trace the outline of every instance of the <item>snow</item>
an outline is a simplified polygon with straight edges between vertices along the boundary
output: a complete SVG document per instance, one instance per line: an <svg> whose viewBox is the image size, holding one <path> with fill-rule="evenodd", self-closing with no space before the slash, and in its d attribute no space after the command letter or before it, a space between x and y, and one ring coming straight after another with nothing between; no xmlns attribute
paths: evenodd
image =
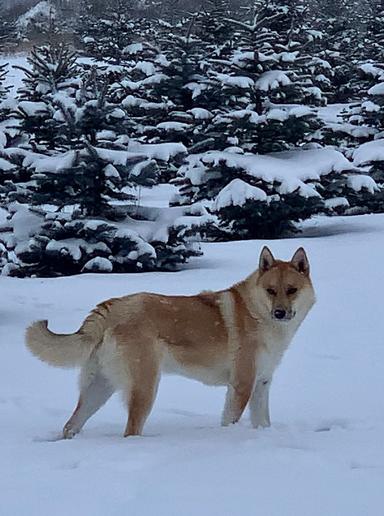
<svg viewBox="0 0 384 516"><path fill-rule="evenodd" d="M120 179L120 175L116 168L113 165L109 164L104 168L104 172L105 176L111 178L115 178Z"/></svg>
<svg viewBox="0 0 384 516"><path fill-rule="evenodd" d="M168 208L170 201L178 191L176 186L169 184L159 184L155 188L133 187L128 187L124 188L124 192L131 194L138 198L139 206L151 207L155 206L161 208Z"/></svg>
<svg viewBox="0 0 384 516"><path fill-rule="evenodd" d="M172 158L180 154L186 154L187 150L185 146L181 143L176 143L170 142L155 144L141 144L137 142L131 141L128 145L129 152L141 154L148 158L153 159L158 159L164 161L168 161Z"/></svg>
<svg viewBox="0 0 384 516"><path fill-rule="evenodd" d="M209 110L202 108L193 108L189 110L188 109L187 113L191 113L196 120L205 120L210 119L214 116L212 114Z"/></svg>
<svg viewBox="0 0 384 516"><path fill-rule="evenodd" d="M121 84L124 88L129 89L133 91L137 91L138 90L144 86L151 84L157 84L168 78L165 74L157 73L156 73L144 79L139 81L131 81L127 79L121 81Z"/></svg>
<svg viewBox="0 0 384 516"><path fill-rule="evenodd" d="M307 87L306 90L314 99L321 100L322 98L323 93L321 89L319 87L313 86L311 87Z"/></svg>
<svg viewBox="0 0 384 516"><path fill-rule="evenodd" d="M64 256L67 255L71 256L73 260L77 261L81 259L81 244L85 242L80 239L65 239L58 241L53 239L47 244L46 249L48 253L50 251L54 253L60 252L60 254Z"/></svg>
<svg viewBox="0 0 384 516"><path fill-rule="evenodd" d="M256 88L263 91L269 91L284 86L289 85L291 81L285 72L278 70L273 70L262 73L258 80L256 82Z"/></svg>
<svg viewBox="0 0 384 516"><path fill-rule="evenodd" d="M2 149L6 146L7 140L7 138L5 132L2 132L7 128L5 127L4 127L3 123L0 123L0 149ZM4 164L3 162L3 166L8 166ZM0 105L0 111L1 109L1 103Z"/></svg>
<svg viewBox="0 0 384 516"><path fill-rule="evenodd" d="M125 110L123 110L119 108L115 108L110 114L111 117L118 119L124 119L126 115L124 111Z"/></svg>
<svg viewBox="0 0 384 516"><path fill-rule="evenodd" d="M126 165L129 159L142 156L143 159L151 157L162 159L159 156L170 159L168 158L172 155L171 151L174 148L170 147L162 148L162 146L167 144L158 144L142 145L133 143L133 144L129 151L117 150L110 149L96 148L98 156L102 159L108 161L114 165Z"/></svg>
<svg viewBox="0 0 384 516"><path fill-rule="evenodd" d="M34 235L41 225L41 218L34 214L31 214L27 206L18 203L14 203L10 210L13 213L15 213L12 219L13 232L13 236L16 243L22 240L28 239L30 236ZM4 222L5 227L9 227L9 222ZM3 227L1 223L0 228Z"/></svg>
<svg viewBox="0 0 384 516"><path fill-rule="evenodd" d="M368 94L371 95L384 95L384 81L373 86L368 90Z"/></svg>
<svg viewBox="0 0 384 516"><path fill-rule="evenodd" d="M347 178L347 183L349 187L358 192L365 188L369 193L373 194L380 190L380 189L375 182L370 176L364 175L352 175Z"/></svg>
<svg viewBox="0 0 384 516"><path fill-rule="evenodd" d="M265 192L259 188L250 185L244 181L238 178L233 180L221 190L216 199L215 204L215 209L218 210L232 205L237 206L242 206L248 200L267 201L267 196Z"/></svg>
<svg viewBox="0 0 384 516"><path fill-rule="evenodd" d="M115 240L127 240L134 243L136 246L136 260L138 256L142 256L147 254L152 257L156 259L156 253L154 248L148 243L143 240L136 232L129 228L120 228L116 233L114 237ZM117 261L119 261L119 257L117 257Z"/></svg>
<svg viewBox="0 0 384 516"><path fill-rule="evenodd" d="M111 262L107 258L99 257L95 257L87 262L84 266L83 269L84 271L95 272L103 272L108 273L112 271L113 270L113 266Z"/></svg>
<svg viewBox="0 0 384 516"><path fill-rule="evenodd" d="M333 210L336 208L346 208L350 206L350 205L347 199L343 197L334 197L336 198L326 199L324 203L327 209Z"/></svg>
<svg viewBox="0 0 384 516"><path fill-rule="evenodd" d="M215 75L216 79L224 85L232 87L236 87L244 89L247 89L251 87L255 84L253 80L249 77L245 76L230 76L226 74L216 73Z"/></svg>
<svg viewBox="0 0 384 516"><path fill-rule="evenodd" d="M16 167L7 161L3 158L0 157L0 171L10 171L15 169Z"/></svg>
<svg viewBox="0 0 384 516"><path fill-rule="evenodd" d="M43 102L21 101L18 105L19 109L24 112L28 116L37 116L41 114L42 115L49 112L48 105Z"/></svg>
<svg viewBox="0 0 384 516"><path fill-rule="evenodd" d="M317 113L320 119L326 123L334 123L336 124L342 122L342 114L346 112L350 109L350 104L346 103L334 103L336 104L331 104L324 106L318 107Z"/></svg>
<svg viewBox="0 0 384 516"><path fill-rule="evenodd" d="M380 106L371 101L363 101L361 105L362 109L366 112L372 113L379 112L380 110Z"/></svg>
<svg viewBox="0 0 384 516"><path fill-rule="evenodd" d="M156 70L154 64L148 61L139 61L132 70L138 70L145 74L143 75L149 76L155 74Z"/></svg>
<svg viewBox="0 0 384 516"><path fill-rule="evenodd" d="M298 107L294 107L291 109L289 111L290 116L294 116L297 118L299 118L310 115L313 115L313 109L307 106L296 106Z"/></svg>
<svg viewBox="0 0 384 516"><path fill-rule="evenodd" d="M371 63L365 63L359 66L359 68L366 74L380 79L384 74L383 69L379 68L373 64Z"/></svg>
<svg viewBox="0 0 384 516"><path fill-rule="evenodd" d="M278 53L279 59L280 61L286 63L294 63L296 60L299 54L300 53L296 51L294 52L283 52L279 54Z"/></svg>
<svg viewBox="0 0 384 516"><path fill-rule="evenodd" d="M27 167L30 166L38 173L50 172L51 173L59 172L69 168L72 166L76 158L76 151L67 151L67 152L59 154L55 156L44 156L32 153L26 156L23 162L23 166Z"/></svg>
<svg viewBox="0 0 384 516"><path fill-rule="evenodd" d="M232 63L240 67L244 66L243 60L244 61L254 61L255 57L255 52L251 51L247 51L235 49L232 57L231 60Z"/></svg>
<svg viewBox="0 0 384 516"><path fill-rule="evenodd" d="M305 186L303 182L310 180L318 180L320 176L329 174L333 171L338 172L356 169L340 152L330 148L322 148L321 149L295 150L275 153L268 155L245 154L241 155L230 152L213 151L198 155L190 155L187 159L187 165L183 166L182 170L194 185L201 184L205 181L206 168L223 162L229 167L242 169L249 175L260 178L267 182L272 183L276 181L281 182L285 191L292 191L301 186Z"/></svg>
<svg viewBox="0 0 384 516"><path fill-rule="evenodd" d="M63 516L74 512L96 516L114 515L253 516L260 513L270 516L347 516L380 515L383 506L384 448L382 444L384 413L382 409L384 347L382 343L384 320L379 305L378 283L381 273L379 257L384 253L384 215L313 220L306 224L304 234L292 239L203 245L205 255L182 272L120 275L85 274L78 277L51 279L29 279L1 278L1 321L0 402L1 406L0 445L1 505L3 514L38 516L45 514ZM264 430L253 430L246 415L239 425L227 428L219 426L225 391L178 377L164 377L143 437L122 439L126 410L117 395L88 423L81 435L70 441L54 440L77 402L76 371L55 369L41 363L29 354L23 344L25 327L33 320L48 318L53 331L68 332L76 330L89 310L100 300L139 291L152 291L170 294L192 294L204 289L222 289L245 277L255 268L260 248L268 244L278 258L289 259L297 247L303 245L308 252L318 301L297 335L276 373L271 392L272 428Z"/></svg>
<svg viewBox="0 0 384 516"><path fill-rule="evenodd" d="M269 111L268 112L266 116L267 119L275 120L283 122L283 121L287 120L289 116L286 110L274 108Z"/></svg>
<svg viewBox="0 0 384 516"><path fill-rule="evenodd" d="M358 148L354 150L353 155L354 165L358 166L377 161L384 161L384 139L380 139L362 144Z"/></svg>
<svg viewBox="0 0 384 516"><path fill-rule="evenodd" d="M123 53L130 54L135 54L142 51L143 49L143 44L141 43L135 43L127 46L123 49Z"/></svg>
<svg viewBox="0 0 384 516"><path fill-rule="evenodd" d="M224 114L225 115L220 114L215 117L215 122L224 123L229 119L241 119L248 118L248 122L256 125L264 123L266 119L265 115L260 115L256 112L251 109L242 109L240 110L232 110Z"/></svg>
<svg viewBox="0 0 384 516"><path fill-rule="evenodd" d="M156 125L157 128L166 131L170 131L183 132L187 129L188 129L189 125L181 122L169 121L167 122L163 122Z"/></svg>

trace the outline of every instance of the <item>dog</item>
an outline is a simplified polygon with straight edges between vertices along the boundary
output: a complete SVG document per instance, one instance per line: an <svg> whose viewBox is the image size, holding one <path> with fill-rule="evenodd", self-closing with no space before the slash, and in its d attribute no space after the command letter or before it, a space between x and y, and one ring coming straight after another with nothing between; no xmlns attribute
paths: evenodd
<svg viewBox="0 0 384 516"><path fill-rule="evenodd" d="M34 322L26 331L26 343L31 352L41 360L57 367L82 367L80 378L80 396L75 411L63 429L63 438L71 438L80 431L86 422L110 397L117 390L122 391L128 408L128 419L124 436L140 435L155 399L161 373L179 374L212 385L226 385L227 390L222 419L223 426L238 422L248 404L253 427L266 427L270 425L269 404L269 391L273 374L295 333L315 302L314 290L311 282L309 262L304 249L299 247L289 262L276 260L268 248L264 247L260 255L259 268L244 280L227 289L215 292L205 292L190 296L171 296L149 293L138 293L108 300L98 305L85 320L79 330L72 334L55 334L49 330L47 321Z"/></svg>

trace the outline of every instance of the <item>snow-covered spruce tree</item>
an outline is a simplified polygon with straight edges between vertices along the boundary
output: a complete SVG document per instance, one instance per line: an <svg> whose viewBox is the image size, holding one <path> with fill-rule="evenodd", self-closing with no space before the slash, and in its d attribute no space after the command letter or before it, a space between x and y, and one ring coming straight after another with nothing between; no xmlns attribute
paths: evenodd
<svg viewBox="0 0 384 516"><path fill-rule="evenodd" d="M214 151L190 155L186 165L182 167L175 182L180 188L180 193L173 200L173 204L187 204L194 201L202 201L218 217L219 223L219 238L228 239L234 238L275 237L293 227L293 222L307 218L324 209L323 199L316 188L308 188L306 183L291 189L280 186L278 176L269 178L268 169L272 164L284 164L283 160L262 155L268 153L293 149L301 145L320 125L313 106L321 102L321 90L315 86L311 78L310 57L299 52L305 47L306 35L301 33L299 5L287 6L287 2L260 2L255 3L251 21L232 20L232 24L236 29L236 45L231 53L223 59L209 58L210 68L206 71L207 80L196 96L198 102L200 94L207 98L206 88L214 93L215 104L212 110L214 114L205 129L204 136L214 142ZM247 173L248 167L253 168L256 163L257 174Z"/></svg>
<svg viewBox="0 0 384 516"><path fill-rule="evenodd" d="M215 92L214 98L221 103L206 133L216 140L215 147L223 150L230 145L240 147L245 150L260 153L283 150L302 143L308 135L315 131L320 125L311 106L321 103L321 90L315 86L311 78L310 57L300 53L304 45L300 38L300 27L294 30L295 24L299 24L299 15L288 17L287 11L277 2L258 1L255 5L251 21L231 21L237 32L238 42L231 56L225 60L211 60L212 68L207 73L209 79L208 88ZM281 33L275 27L279 26L278 21L281 21Z"/></svg>
<svg viewBox="0 0 384 516"><path fill-rule="evenodd" d="M356 68L354 83L360 83L360 92L361 100L345 104L339 116L337 121L328 122L321 130L321 142L325 144L336 146L349 155L351 150L362 144L371 140L380 132L382 125L380 122L380 103L379 99L375 100L375 96L368 93L374 91L378 81L384 77L384 65L371 62L362 62Z"/></svg>
<svg viewBox="0 0 384 516"><path fill-rule="evenodd" d="M248 238L275 238L295 230L297 222L304 220L317 213L338 214L353 206L363 206L367 198L371 198L376 194L378 187L371 177L359 173L342 154L331 148L306 150L294 150L266 155L239 154L232 151L212 152L189 156L186 164L180 171L180 195L173 200L176 204L183 202L187 203L199 201L217 216L218 224L210 234L211 238L222 240L232 240Z"/></svg>
<svg viewBox="0 0 384 516"><path fill-rule="evenodd" d="M152 42L144 41L134 43L126 47L125 54L130 64L125 69L125 77L111 87L114 102L120 102L132 121L132 127L128 134L144 143L155 144L161 142L179 142L192 151L195 145L204 146L204 129L213 115L205 106L211 106L210 99L201 96L196 101L196 92L200 87L204 87L204 56L212 50L209 44L196 35L196 14L189 17L184 18L174 26L162 21L158 22L156 40ZM161 173L161 181L167 181L175 174L177 168L171 167ZM207 148L212 148L212 140Z"/></svg>
<svg viewBox="0 0 384 516"><path fill-rule="evenodd" d="M365 61L371 60L375 62L382 62L384 55L384 4L383 0L367 0L364 4L366 8L364 13L365 21L364 48L362 58Z"/></svg>
<svg viewBox="0 0 384 516"><path fill-rule="evenodd" d="M159 61L164 58L152 43L138 41L124 48L124 55L127 61L122 79L112 82L110 90L110 98L113 103L120 104L127 114L131 121L131 130L127 129L127 134L139 139L143 142L152 143L159 140L153 134L157 124L167 119L167 115L174 105L165 98L156 94L156 88L159 82L166 78L160 69Z"/></svg>
<svg viewBox="0 0 384 516"><path fill-rule="evenodd" d="M384 62L371 67L377 73L376 77L377 83L368 89L368 95L366 100L362 105L362 110L364 117L364 122L368 125L376 130L375 139L384 138Z"/></svg>
<svg viewBox="0 0 384 516"><path fill-rule="evenodd" d="M16 189L15 182L24 181L27 177L24 173L23 169L17 166L21 163L16 155L17 151L17 147L13 149L15 153L9 154L8 148L21 143L18 137L18 130L14 127L15 123L11 116L11 103L9 97L11 88L5 85L8 72L8 64L0 65L0 205L2 205L7 196L8 191Z"/></svg>
<svg viewBox="0 0 384 516"><path fill-rule="evenodd" d="M377 194L376 199L367 199L365 205L368 212L384 212L384 63L379 64L366 64L365 66L376 79L376 84L369 88L367 96L354 116L357 120L358 124L358 128L371 131L371 141L367 141L357 146L353 153L354 164L368 170L370 175L381 188L381 192Z"/></svg>
<svg viewBox="0 0 384 516"><path fill-rule="evenodd" d="M366 199L364 205L360 202L356 204L358 208L354 211L361 212L360 206L363 206L363 212L370 213L375 212L384 213L384 138L380 138L375 140L365 143L356 148L353 153L353 161L356 166L363 167L364 173L369 173L371 178L375 180L380 189L373 198L369 197Z"/></svg>
<svg viewBox="0 0 384 516"><path fill-rule="evenodd" d="M368 49L367 40L367 22L369 10L369 0L322 0L311 3L312 26L321 32L322 36L316 47L316 56L330 64L332 73L328 76L330 83L326 92L329 103L342 102L359 99L360 95L359 77L356 77L356 68L359 62L367 58Z"/></svg>
<svg viewBox="0 0 384 516"><path fill-rule="evenodd" d="M55 104L64 105L70 98L74 96L78 87L78 76L80 72L76 62L76 55L65 45L60 44L34 47L28 60L29 68L19 67L25 74L23 85L18 92L18 103L15 115L21 120L22 131L29 136L29 144L33 150L44 152L48 150L53 151L56 146L56 141L59 122L56 119L55 114L58 108Z"/></svg>
<svg viewBox="0 0 384 516"><path fill-rule="evenodd" d="M0 229L0 240L3 246L0 262L3 274L18 276L49 276L75 274L82 272L125 272L157 270L173 270L192 257L201 254L196 242L200 232L210 225L211 218L202 207L195 206L182 209L141 209L129 201L130 195L121 190L122 176L130 173L130 184L136 184L137 153L102 149L89 146L88 149L67 152L56 156L44 157L33 155L27 157L31 174L29 186L29 198L21 203L8 203L9 219ZM141 182L151 182L150 175L145 176L141 163L147 157L143 154L139 163Z"/></svg>
<svg viewBox="0 0 384 516"><path fill-rule="evenodd" d="M86 10L80 16L76 25L76 32L81 46L85 55L93 57L98 60L111 63L117 65L123 64L126 60L124 52L125 48L141 39L145 40L147 32L151 24L143 19L136 18L133 14L133 1L115 0L106 4L106 7L100 15Z"/></svg>
<svg viewBox="0 0 384 516"><path fill-rule="evenodd" d="M89 271L118 272L139 270L170 269L183 263L190 257L200 254L195 242L200 226L209 224L209 217L202 208L174 209L170 215L149 210L147 220L143 220L143 211L136 216L136 201L126 187L154 185L159 170L156 162L165 162L185 149L181 144L161 144L157 146L143 146L132 141L123 146L126 138L123 134L119 143L119 128L124 122L125 112L106 100L108 96L108 83L92 70L74 83L68 79L69 93L63 88L55 94L47 93L43 99L53 121L55 135L51 145L30 146L23 151L21 166L27 175L23 183L4 189L9 216L3 228L4 233L1 239L4 246L2 256L3 273L21 276L34 274L44 276L79 273ZM26 230L20 232L20 219L24 220Z"/></svg>
<svg viewBox="0 0 384 516"><path fill-rule="evenodd" d="M3 103L7 96L9 90L10 89L5 86L5 82L7 77L8 71L8 64L4 64L0 65L0 122L4 120L5 119L7 115L7 111ZM1 47L0 50L1 52Z"/></svg>
<svg viewBox="0 0 384 516"><path fill-rule="evenodd" d="M155 181L153 159L147 153L158 154L165 160L164 152L173 153L172 148L165 149L159 144L155 150L137 146L134 152L106 149L85 144L83 148L64 152L51 156L26 152L23 163L29 174L29 180L21 187L8 190L7 207L9 214L7 222L0 227L0 240L3 246L0 260L3 274L18 276L36 275L41 276L67 275L83 272L128 272L146 270L171 270L178 267L191 257L201 254L196 242L201 231L205 231L212 219L202 207L197 206L169 209L141 208L122 185L151 185Z"/></svg>
<svg viewBox="0 0 384 516"><path fill-rule="evenodd" d="M230 46L233 38L233 28L230 21L230 18L232 14L231 7L231 2L228 0L207 0L202 6L196 21L196 34L199 37L209 45L212 50L213 54L219 56L223 54L223 48Z"/></svg>
<svg viewBox="0 0 384 516"><path fill-rule="evenodd" d="M174 27L166 22L160 21L157 31L158 46L161 53L156 63L159 73L157 82L153 81L150 94L155 103L166 103L167 109L159 112L163 119L157 118L154 126L146 126L145 131L148 141L180 141L188 147L200 140L199 126L203 121L193 109L201 107L194 99L194 89L199 83L202 78L202 69L207 48L205 42L196 35L196 22L198 15L194 14L180 20Z"/></svg>

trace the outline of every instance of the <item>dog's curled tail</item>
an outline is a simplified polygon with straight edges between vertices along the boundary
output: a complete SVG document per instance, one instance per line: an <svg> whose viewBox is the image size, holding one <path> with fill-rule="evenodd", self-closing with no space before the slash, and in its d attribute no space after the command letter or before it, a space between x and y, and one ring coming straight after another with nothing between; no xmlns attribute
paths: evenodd
<svg viewBox="0 0 384 516"><path fill-rule="evenodd" d="M91 313L84 322L81 328L76 332L72 334L56 334L48 329L48 321L44 320L35 322L26 329L26 344L32 354L48 364L58 367L69 368L79 366L86 362L95 346L102 341L104 333L104 321L94 313Z"/></svg>

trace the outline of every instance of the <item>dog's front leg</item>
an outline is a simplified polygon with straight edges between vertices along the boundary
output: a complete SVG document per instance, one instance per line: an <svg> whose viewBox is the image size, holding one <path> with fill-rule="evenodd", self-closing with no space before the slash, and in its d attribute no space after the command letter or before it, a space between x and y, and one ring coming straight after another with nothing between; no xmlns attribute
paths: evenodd
<svg viewBox="0 0 384 516"><path fill-rule="evenodd" d="M254 385L255 377L255 365L254 360L250 359L249 355L245 356L241 356L236 357L227 390L225 404L222 419L222 426L227 426L230 424L236 423L240 418L245 409L248 402L251 396Z"/></svg>
<svg viewBox="0 0 384 516"><path fill-rule="evenodd" d="M227 426L234 423L238 422L241 417L250 398L252 391L252 386L246 385L239 386L234 387L230 384L227 389L226 399L223 413L222 418L222 426Z"/></svg>
<svg viewBox="0 0 384 516"><path fill-rule="evenodd" d="M267 379L261 379L257 380L254 390L251 397L249 406L250 410L251 423L254 428L263 427L270 427L269 400L269 390L271 382L271 378Z"/></svg>

